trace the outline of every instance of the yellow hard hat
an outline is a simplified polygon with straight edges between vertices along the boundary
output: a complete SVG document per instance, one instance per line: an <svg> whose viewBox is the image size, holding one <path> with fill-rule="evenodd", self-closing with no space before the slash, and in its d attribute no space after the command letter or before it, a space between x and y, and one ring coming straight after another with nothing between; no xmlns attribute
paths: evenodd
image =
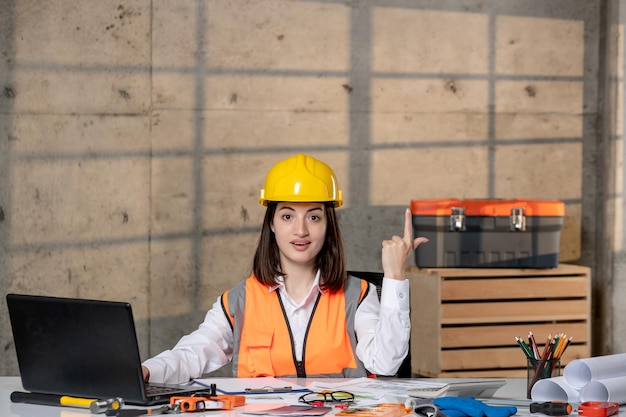
<svg viewBox="0 0 626 417"><path fill-rule="evenodd" d="M299 154L276 163L268 172L265 182L265 187L261 189L259 201L263 205L267 206L268 201L309 202L334 202L334 206L338 207L343 204L342 193L338 188L337 179L332 169L325 163L310 156Z"/></svg>

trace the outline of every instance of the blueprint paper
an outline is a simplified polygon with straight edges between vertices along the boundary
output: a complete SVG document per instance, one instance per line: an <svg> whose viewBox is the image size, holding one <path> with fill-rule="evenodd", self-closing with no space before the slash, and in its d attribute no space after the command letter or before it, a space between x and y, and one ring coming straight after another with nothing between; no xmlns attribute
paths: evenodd
<svg viewBox="0 0 626 417"><path fill-rule="evenodd" d="M563 376L562 376L538 380L534 385L531 392L532 401L558 401L579 403L580 392L576 389L567 383Z"/></svg>
<svg viewBox="0 0 626 417"><path fill-rule="evenodd" d="M563 375L566 379L568 384L576 388L581 388L591 381L622 376L626 376L626 353L620 354L608 355L574 360L565 367Z"/></svg>
<svg viewBox="0 0 626 417"><path fill-rule="evenodd" d="M574 403L579 403L587 401L608 401L626 404L626 354L609 355L573 360L565 368L562 376L538 380L531 391L531 398L535 401L562 401Z"/></svg>
<svg viewBox="0 0 626 417"><path fill-rule="evenodd" d="M619 377L591 381L582 388L580 396L581 402L588 401L604 401L617 402L621 404L626 403L626 376Z"/></svg>

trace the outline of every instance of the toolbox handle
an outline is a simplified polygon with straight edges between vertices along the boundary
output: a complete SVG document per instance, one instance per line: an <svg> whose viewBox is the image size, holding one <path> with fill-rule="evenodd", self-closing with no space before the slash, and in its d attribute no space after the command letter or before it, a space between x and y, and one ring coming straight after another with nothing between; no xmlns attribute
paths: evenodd
<svg viewBox="0 0 626 417"><path fill-rule="evenodd" d="M450 231L466 231L465 218L465 207L451 207L450 224Z"/></svg>
<svg viewBox="0 0 626 417"><path fill-rule="evenodd" d="M513 232L526 231L526 218L524 214L524 208L518 207L519 208L513 207L515 208L511 208L511 213L510 220L509 231Z"/></svg>

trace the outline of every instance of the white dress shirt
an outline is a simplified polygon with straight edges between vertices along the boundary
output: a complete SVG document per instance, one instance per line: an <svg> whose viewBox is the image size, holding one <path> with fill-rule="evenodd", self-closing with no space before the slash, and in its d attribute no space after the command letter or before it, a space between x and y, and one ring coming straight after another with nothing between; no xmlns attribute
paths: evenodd
<svg viewBox="0 0 626 417"><path fill-rule="evenodd" d="M383 278L382 294L379 302L375 286L371 283L369 293L356 310L355 319L355 329L358 341L356 354L370 372L379 375L392 375L396 373L408 351L410 335L410 319L409 282ZM150 382L183 383L218 369L231 362L233 350L233 333L228 320L222 309L219 297L198 329L188 335L182 337L173 349L165 351L142 363L150 370ZM301 360L305 333L319 290L319 271L307 296L298 304L287 293L281 279L269 291L279 291L294 339L297 360Z"/></svg>

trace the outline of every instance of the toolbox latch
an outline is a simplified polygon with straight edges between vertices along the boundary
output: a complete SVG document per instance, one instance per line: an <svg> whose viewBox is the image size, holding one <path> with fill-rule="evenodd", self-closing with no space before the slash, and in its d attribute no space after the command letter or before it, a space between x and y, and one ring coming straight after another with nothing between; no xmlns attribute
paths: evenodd
<svg viewBox="0 0 626 417"><path fill-rule="evenodd" d="M526 231L526 219L524 213L524 208L512 208L511 211L510 224L509 231L515 232L518 231Z"/></svg>
<svg viewBox="0 0 626 417"><path fill-rule="evenodd" d="M465 209L462 207L451 207L450 226L450 231L466 231L465 218Z"/></svg>

